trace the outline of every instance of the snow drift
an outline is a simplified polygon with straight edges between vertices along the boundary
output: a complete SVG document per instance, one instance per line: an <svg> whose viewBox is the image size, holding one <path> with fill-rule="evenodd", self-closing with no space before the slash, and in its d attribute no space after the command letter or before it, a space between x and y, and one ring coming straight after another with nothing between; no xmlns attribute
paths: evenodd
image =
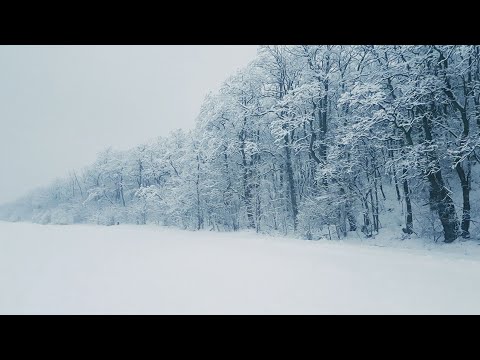
<svg viewBox="0 0 480 360"><path fill-rule="evenodd" d="M0 222L0 314L480 314L480 247L475 244L467 245L445 244L431 248L386 248L342 241L307 241L284 238L260 237L252 233L189 232L159 227L124 225L108 227L88 225L59 226Z"/></svg>

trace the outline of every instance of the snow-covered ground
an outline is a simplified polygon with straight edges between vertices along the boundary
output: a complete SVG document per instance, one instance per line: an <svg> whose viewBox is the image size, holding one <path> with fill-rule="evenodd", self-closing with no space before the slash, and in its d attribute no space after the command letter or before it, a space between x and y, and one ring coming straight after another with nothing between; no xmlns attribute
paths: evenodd
<svg viewBox="0 0 480 360"><path fill-rule="evenodd" d="M119 226L105 227L85 225L61 226L0 222L0 314L9 314L281 314L480 314L480 247L476 243L442 244L427 246L407 242L401 247L380 247L379 242L337 241L306 241L244 233L189 232L152 226Z"/></svg>

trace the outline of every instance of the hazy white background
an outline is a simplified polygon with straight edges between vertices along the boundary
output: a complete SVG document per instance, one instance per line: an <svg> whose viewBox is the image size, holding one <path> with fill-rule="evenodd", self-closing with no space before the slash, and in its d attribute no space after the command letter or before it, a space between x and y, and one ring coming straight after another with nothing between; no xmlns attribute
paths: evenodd
<svg viewBox="0 0 480 360"><path fill-rule="evenodd" d="M175 128L191 128L205 96L209 91L215 91L227 77L253 59L258 46L0 46L0 203L13 200L34 187L47 184L55 178L65 176L70 169L80 168L94 161L97 153L108 146L120 149L126 149L159 135L166 135Z"/></svg>

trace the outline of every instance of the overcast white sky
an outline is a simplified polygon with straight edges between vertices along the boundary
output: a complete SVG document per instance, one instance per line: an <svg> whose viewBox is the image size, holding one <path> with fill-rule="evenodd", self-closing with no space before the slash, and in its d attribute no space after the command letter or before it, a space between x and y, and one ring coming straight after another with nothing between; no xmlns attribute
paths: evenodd
<svg viewBox="0 0 480 360"><path fill-rule="evenodd" d="M36 186L45 185L56 178L66 175L69 170L78 169L94 161L97 153L109 146L120 149L126 149L159 135L166 135L175 128L191 128L206 94L210 91L215 91L229 75L248 64L255 57L257 46L0 46L0 203L13 200Z"/></svg>

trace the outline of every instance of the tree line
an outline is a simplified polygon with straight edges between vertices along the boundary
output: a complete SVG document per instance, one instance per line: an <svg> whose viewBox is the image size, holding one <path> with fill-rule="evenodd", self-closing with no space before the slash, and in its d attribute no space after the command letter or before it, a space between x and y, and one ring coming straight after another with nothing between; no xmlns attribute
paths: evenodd
<svg viewBox="0 0 480 360"><path fill-rule="evenodd" d="M253 229L259 232L295 233L312 240L327 229L330 237L342 238L352 231L371 237L392 224L392 218L401 219L394 229L404 236L425 234L451 242L458 238L470 238L477 211L471 197L476 191L474 166L479 162L477 151L480 141L480 46L398 46L356 46L261 46L254 61L227 79L218 91L207 96L200 110L194 130L179 130L126 151L104 150L91 166L57 181L47 188L37 189L13 204L3 207L2 217L12 220L31 220L42 223L68 223L87 222L110 225L118 223L155 223L191 229L208 229L222 231Z"/></svg>

